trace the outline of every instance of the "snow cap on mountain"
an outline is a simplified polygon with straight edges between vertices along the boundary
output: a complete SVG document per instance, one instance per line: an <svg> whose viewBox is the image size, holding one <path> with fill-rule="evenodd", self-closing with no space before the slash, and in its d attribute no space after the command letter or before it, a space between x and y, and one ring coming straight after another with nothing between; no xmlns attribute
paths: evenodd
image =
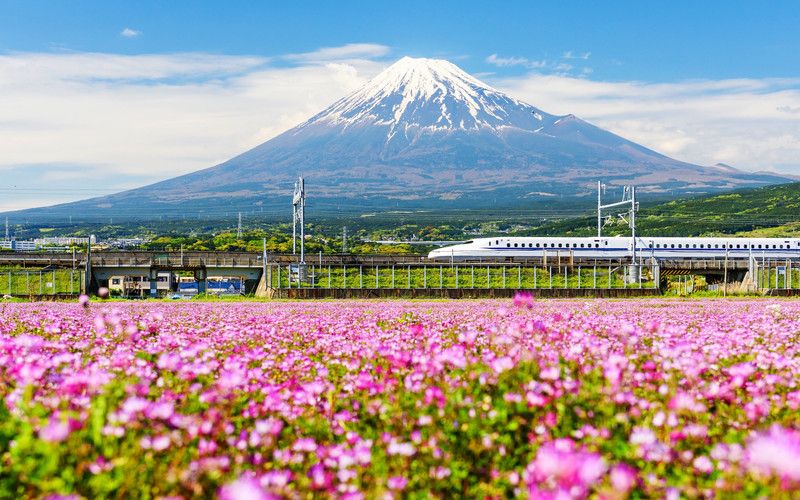
<svg viewBox="0 0 800 500"><path fill-rule="evenodd" d="M534 131L556 118L534 107L512 98L471 76L449 61L437 59L403 57L375 77L364 86L309 120L305 125L383 126L387 128L387 140L400 130L407 132L411 129L426 130L477 130L487 128L511 127Z"/></svg>

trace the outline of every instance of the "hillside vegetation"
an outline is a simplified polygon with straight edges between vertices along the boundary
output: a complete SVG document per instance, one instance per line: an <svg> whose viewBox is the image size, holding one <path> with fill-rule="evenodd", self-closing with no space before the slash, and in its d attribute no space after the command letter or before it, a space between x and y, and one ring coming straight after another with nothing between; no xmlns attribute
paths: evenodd
<svg viewBox="0 0 800 500"><path fill-rule="evenodd" d="M732 234L752 236L779 237L800 235L800 182L774 186L740 190L720 195L681 199L651 206L642 206L637 215L637 230L640 235L690 236ZM532 230L531 234L591 235L596 233L596 217L586 217L547 222ZM629 230L625 222L618 218L605 226L603 232L608 235L628 234Z"/></svg>

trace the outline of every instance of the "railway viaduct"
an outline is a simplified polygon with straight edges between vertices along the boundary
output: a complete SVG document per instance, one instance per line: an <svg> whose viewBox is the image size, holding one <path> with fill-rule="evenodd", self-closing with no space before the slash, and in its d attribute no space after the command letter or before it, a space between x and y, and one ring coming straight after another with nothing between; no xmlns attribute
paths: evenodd
<svg viewBox="0 0 800 500"><path fill-rule="evenodd" d="M197 281L199 293L205 291L208 278L239 277L245 279L245 293L263 292L267 287L265 279L272 269L288 269L297 262L297 256L289 254L266 254L251 252L224 252L92 251L89 263L85 253L0 252L0 266L28 267L54 269L78 269L83 271L82 291L96 292L99 287L108 285L108 280L113 276L136 276L149 280L151 294L156 295L156 281L160 272L190 272ZM649 263L657 281L663 285L668 275L702 275L711 283L719 283L725 280L730 284L748 279L752 264L746 260L716 260L663 260ZM390 255L326 254L309 256L308 262L320 268L334 266L441 266L442 262L429 260L423 256ZM631 265L623 261L602 261L594 259L578 259L571 256L552 256L547 259L510 259L503 261L471 261L465 265L494 266L516 269L520 266L538 266L547 265L568 268Z"/></svg>

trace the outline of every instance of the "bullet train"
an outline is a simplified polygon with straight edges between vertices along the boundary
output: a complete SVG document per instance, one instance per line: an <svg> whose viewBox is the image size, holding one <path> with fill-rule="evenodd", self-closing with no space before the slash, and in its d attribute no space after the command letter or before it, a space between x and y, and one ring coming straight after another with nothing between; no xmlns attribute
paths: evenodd
<svg viewBox="0 0 800 500"><path fill-rule="evenodd" d="M496 237L476 239L459 244L433 250L428 254L428 259L455 260L539 257L561 255L571 252L575 258L629 258L633 252L632 237ZM663 259L708 259L719 258L742 259L753 258L800 258L800 238L722 238L636 237L636 257Z"/></svg>

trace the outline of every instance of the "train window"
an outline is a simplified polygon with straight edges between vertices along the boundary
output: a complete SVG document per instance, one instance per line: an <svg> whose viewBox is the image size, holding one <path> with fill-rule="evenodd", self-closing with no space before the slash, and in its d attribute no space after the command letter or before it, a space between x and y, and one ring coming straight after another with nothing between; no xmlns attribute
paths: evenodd
<svg viewBox="0 0 800 500"><path fill-rule="evenodd" d="M584 248L584 244L582 242L580 245L581 248Z"/></svg>
<svg viewBox="0 0 800 500"><path fill-rule="evenodd" d="M653 248L653 244L651 241L648 246L650 247L648 248Z"/></svg>
<svg viewBox="0 0 800 500"><path fill-rule="evenodd" d="M777 248L775 244L773 244L773 249Z"/></svg>
<svg viewBox="0 0 800 500"><path fill-rule="evenodd" d="M514 246L515 248L519 246L518 245L517 243L514 243Z"/></svg>
<svg viewBox="0 0 800 500"><path fill-rule="evenodd" d="M758 244L758 248L761 249L762 247L762 245L760 244Z"/></svg>
<svg viewBox="0 0 800 500"><path fill-rule="evenodd" d="M719 246L720 245L716 244L715 243L714 248L719 248Z"/></svg>
<svg viewBox="0 0 800 500"><path fill-rule="evenodd" d="M675 248L675 244L671 244L671 248Z"/></svg>
<svg viewBox="0 0 800 500"><path fill-rule="evenodd" d="M736 244L736 247L737 249L740 248L740 244Z"/></svg>
<svg viewBox="0 0 800 500"><path fill-rule="evenodd" d="M540 246L540 244L538 243L536 243L536 247L539 248Z"/></svg>
<svg viewBox="0 0 800 500"><path fill-rule="evenodd" d="M507 247L511 247L510 243L507 243Z"/></svg>
<svg viewBox="0 0 800 500"><path fill-rule="evenodd" d="M682 244L678 244L678 248L682 248Z"/></svg>
<svg viewBox="0 0 800 500"><path fill-rule="evenodd" d="M693 244L692 247L693 248L697 248L697 244Z"/></svg>
<svg viewBox="0 0 800 500"><path fill-rule="evenodd" d="M599 248L599 244L597 242L595 245L595 248Z"/></svg>
<svg viewBox="0 0 800 500"><path fill-rule="evenodd" d="M557 246L560 248L562 247L562 244L560 243L559 242Z"/></svg>
<svg viewBox="0 0 800 500"><path fill-rule="evenodd" d="M781 248L782 250L783 246L782 244L778 246L780 247L778 248Z"/></svg>

